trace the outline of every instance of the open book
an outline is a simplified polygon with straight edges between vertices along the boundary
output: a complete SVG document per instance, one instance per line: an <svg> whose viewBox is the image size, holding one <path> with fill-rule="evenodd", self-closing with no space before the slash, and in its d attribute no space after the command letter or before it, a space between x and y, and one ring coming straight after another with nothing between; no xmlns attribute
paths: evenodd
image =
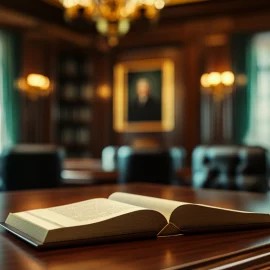
<svg viewBox="0 0 270 270"><path fill-rule="evenodd" d="M33 210L16 213L10 213L4 223L0 223L3 227L37 247L48 246L55 246L68 243L88 242L92 243L112 240L112 241L124 239L142 238L190 233L211 232L225 230L235 230L245 228L255 228L270 227L270 215L257 213L245 212L213 207L204 205L180 202L126 193L116 192L111 195L108 199L101 198L88 200L76 203L44 209Z"/></svg>

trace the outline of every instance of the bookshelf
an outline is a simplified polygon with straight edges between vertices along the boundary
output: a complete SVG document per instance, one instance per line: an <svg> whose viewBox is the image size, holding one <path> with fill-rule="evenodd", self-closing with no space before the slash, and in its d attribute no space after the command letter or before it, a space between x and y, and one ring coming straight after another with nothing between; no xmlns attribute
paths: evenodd
<svg viewBox="0 0 270 270"><path fill-rule="evenodd" d="M94 93L93 74L93 67L92 62L88 55L65 52L58 56L57 83L57 110L56 115L57 121L56 136L58 144L66 150L67 157L72 158L86 158L92 156L91 149L92 107Z"/></svg>

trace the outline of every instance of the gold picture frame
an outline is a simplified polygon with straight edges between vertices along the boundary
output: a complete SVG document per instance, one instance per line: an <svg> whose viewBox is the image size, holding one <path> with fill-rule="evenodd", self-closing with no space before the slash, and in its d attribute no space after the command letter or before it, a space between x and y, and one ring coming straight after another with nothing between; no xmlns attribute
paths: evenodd
<svg viewBox="0 0 270 270"><path fill-rule="evenodd" d="M165 59L152 59L131 61L121 62L114 67L114 98L113 102L114 124L114 130L118 132L169 132L173 130L175 125L174 114L174 82L175 78L174 69L174 62L170 59ZM129 108L131 92L130 80L131 76L143 77L143 74L152 76L152 78L156 78L161 82L159 87L160 99L160 119L156 120L149 120L130 121L129 116Z"/></svg>

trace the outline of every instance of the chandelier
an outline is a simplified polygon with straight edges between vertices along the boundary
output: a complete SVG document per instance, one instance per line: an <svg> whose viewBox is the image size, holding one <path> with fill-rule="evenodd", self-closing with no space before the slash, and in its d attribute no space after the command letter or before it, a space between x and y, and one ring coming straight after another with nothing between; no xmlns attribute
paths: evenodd
<svg viewBox="0 0 270 270"><path fill-rule="evenodd" d="M155 20L158 18L159 12L166 4L167 0L59 0L65 9L65 15L66 19L71 20L81 17L95 21L97 31L108 38L108 42L110 46L116 46L120 36L125 35L129 31L131 22L137 19L143 15L145 17L150 20Z"/></svg>

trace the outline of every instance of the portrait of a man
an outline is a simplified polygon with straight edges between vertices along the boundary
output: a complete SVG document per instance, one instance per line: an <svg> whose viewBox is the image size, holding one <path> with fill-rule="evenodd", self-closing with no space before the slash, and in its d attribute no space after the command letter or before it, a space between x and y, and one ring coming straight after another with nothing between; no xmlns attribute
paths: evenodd
<svg viewBox="0 0 270 270"><path fill-rule="evenodd" d="M162 117L161 96L161 70L153 70L155 71L137 72L130 72L128 75L129 97L128 100L128 122L161 121Z"/></svg>
<svg viewBox="0 0 270 270"><path fill-rule="evenodd" d="M120 62L115 65L114 70L114 77L113 118L114 130L118 132L168 132L174 129L174 82L175 78L174 73L174 64L173 60L164 58L156 58L154 59L142 59Z"/></svg>

